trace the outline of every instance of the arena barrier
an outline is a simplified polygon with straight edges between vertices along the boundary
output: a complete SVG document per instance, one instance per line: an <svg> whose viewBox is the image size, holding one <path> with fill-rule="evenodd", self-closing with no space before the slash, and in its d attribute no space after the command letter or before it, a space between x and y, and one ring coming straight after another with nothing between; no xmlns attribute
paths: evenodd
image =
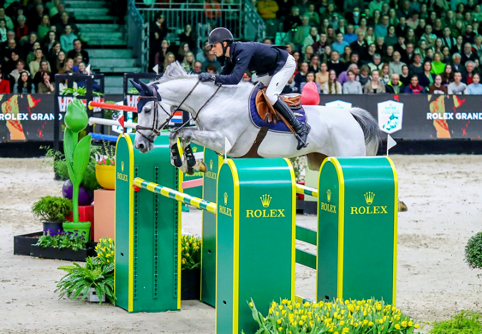
<svg viewBox="0 0 482 334"><path fill-rule="evenodd" d="M220 156L206 149L204 158L208 168L203 180L203 200L207 203L216 203L216 214L203 210L202 281L201 300L211 305L218 305L216 322L219 333L247 331L253 323L246 301L253 298L264 313L269 306L270 298L262 294L273 287L272 277L276 277L276 284L291 286L280 294L292 299L294 295L294 261L317 270L317 300L376 298L395 305L396 287L396 254L398 201L396 172L391 161L387 157L359 158L328 158L321 167L319 190L296 185L290 164L284 166L291 172L282 182L270 180L272 172L261 166L271 161L280 161L287 164L285 159L235 159L224 165ZM180 277L179 244L182 194L166 190L182 191L183 175L170 165L169 146L167 134L157 138L153 151L143 154L132 148L133 135L119 138L117 150L116 219L116 288L117 304L130 312L179 310L180 306ZM295 192L318 197L318 233L295 225ZM316 255L293 248L295 234L297 239L318 246ZM144 187L154 191L164 192L169 198L143 190L136 192L132 185L140 186L144 182L135 177L145 178ZM222 205L225 194L237 196L238 206ZM240 191L236 193L232 166L247 173L238 173ZM274 208L274 201L267 202L267 197L283 196L284 205ZM278 188L271 192L271 187L277 183L290 184L282 191ZM281 209L285 217L270 217ZM259 184L261 188L254 191L246 187ZM244 209L257 201L259 208ZM261 277L268 266L267 280ZM279 264L286 264L281 276ZM218 295L216 299L216 277L218 281ZM288 208L290 222L286 222ZM283 218L283 223L279 225L278 218ZM256 191L263 194L257 199ZM233 238L236 231L239 239ZM264 287L265 280L270 287Z"/></svg>

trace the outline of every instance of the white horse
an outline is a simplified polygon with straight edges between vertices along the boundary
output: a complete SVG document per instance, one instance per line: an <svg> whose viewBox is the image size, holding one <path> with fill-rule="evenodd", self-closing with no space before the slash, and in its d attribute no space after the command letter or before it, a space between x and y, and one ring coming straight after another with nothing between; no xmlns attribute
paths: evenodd
<svg viewBox="0 0 482 334"><path fill-rule="evenodd" d="M171 155L171 163L186 173L192 173L196 170L207 171L203 159L195 160L189 145L191 141L222 154L225 149L225 137L232 146L227 154L232 157L244 157L252 146L260 130L251 120L249 112L249 98L254 86L250 83L242 82L234 86L223 86L215 93L218 86L212 83L198 83L198 76L185 73L187 72L176 62L169 65L161 79L147 85L133 83L140 92L141 97L151 101L139 104L138 117L138 127L135 139L135 147L142 152L147 152L153 148L153 141L167 122L171 113L179 108L188 112L195 120L196 128L184 128L170 133ZM323 106L304 106L308 122L311 128L308 138L309 146L297 151L297 140L292 133L269 131L257 150L259 157L268 158L288 158L307 155L309 169L319 170L322 162L327 156L376 156L380 140L380 132L377 122L367 111L359 108L352 108L348 110L339 110ZM179 136L185 153L182 162L176 144Z"/></svg>

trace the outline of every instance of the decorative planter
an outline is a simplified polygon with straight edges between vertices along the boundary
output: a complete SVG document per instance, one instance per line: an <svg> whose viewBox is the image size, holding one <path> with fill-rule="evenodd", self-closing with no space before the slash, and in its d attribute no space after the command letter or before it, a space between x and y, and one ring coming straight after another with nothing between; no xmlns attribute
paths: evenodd
<svg viewBox="0 0 482 334"><path fill-rule="evenodd" d="M93 200L93 192L88 190L81 185L80 184L79 192L79 196L78 200L79 206L87 206L91 204ZM62 196L65 198L72 200L73 194L73 185L71 181L70 180L66 180L63 185L62 190Z"/></svg>
<svg viewBox="0 0 482 334"><path fill-rule="evenodd" d="M82 232L85 232L85 237L87 241L91 241L90 240L91 233L90 235L91 223L89 222L81 222L77 223L69 222L64 222L63 225L63 229L66 233L67 232L77 233L78 235L82 235Z"/></svg>
<svg viewBox="0 0 482 334"><path fill-rule="evenodd" d="M87 257L91 256L94 257L96 253L95 252L95 243L88 243L86 249L82 249L75 251L71 249L63 248L43 247L37 246L34 244L31 245L31 251L30 255L36 257L48 259L53 259L73 261L80 262L85 262Z"/></svg>
<svg viewBox="0 0 482 334"><path fill-rule="evenodd" d="M95 290L95 288L91 288L88 293L88 295L86 299L90 302L100 302L99 296L97 294ZM102 302L105 302L106 298L104 293L102 296Z"/></svg>
<svg viewBox="0 0 482 334"><path fill-rule="evenodd" d="M200 267L193 269L186 269L182 270L181 275L181 300L200 300L200 284L201 276Z"/></svg>
<svg viewBox="0 0 482 334"><path fill-rule="evenodd" d="M59 234L59 232L63 231L63 226L62 228L63 223L61 222L43 222L43 231L46 231L50 229L55 234L50 234L53 235Z"/></svg>
<svg viewBox="0 0 482 334"><path fill-rule="evenodd" d="M97 183L98 182L102 188L110 190L114 190L115 189L116 177L115 166L101 165L95 165Z"/></svg>
<svg viewBox="0 0 482 334"><path fill-rule="evenodd" d="M31 254L31 245L37 243L39 236L40 238L43 234L42 230L41 232L36 232L27 234L14 236L14 255L26 255L30 256Z"/></svg>

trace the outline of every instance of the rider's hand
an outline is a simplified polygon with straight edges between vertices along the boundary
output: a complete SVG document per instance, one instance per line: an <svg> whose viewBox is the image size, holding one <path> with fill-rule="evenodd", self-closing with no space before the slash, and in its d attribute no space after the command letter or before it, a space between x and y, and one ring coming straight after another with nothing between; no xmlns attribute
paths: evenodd
<svg viewBox="0 0 482 334"><path fill-rule="evenodd" d="M214 81L216 77L215 76L214 74L208 73L200 73L198 77L201 82Z"/></svg>

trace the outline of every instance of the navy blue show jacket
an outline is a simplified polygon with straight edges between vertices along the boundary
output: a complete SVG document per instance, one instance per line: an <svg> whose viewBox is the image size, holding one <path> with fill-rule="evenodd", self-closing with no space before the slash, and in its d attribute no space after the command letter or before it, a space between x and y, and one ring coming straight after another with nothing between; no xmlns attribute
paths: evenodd
<svg viewBox="0 0 482 334"><path fill-rule="evenodd" d="M256 72L258 76L267 74L271 76L277 73L284 66L289 55L283 46L277 46L264 44L256 42L236 42L231 44L230 49L230 57L226 59L221 74L216 76L215 82L219 84L234 85L239 83L247 70Z"/></svg>

